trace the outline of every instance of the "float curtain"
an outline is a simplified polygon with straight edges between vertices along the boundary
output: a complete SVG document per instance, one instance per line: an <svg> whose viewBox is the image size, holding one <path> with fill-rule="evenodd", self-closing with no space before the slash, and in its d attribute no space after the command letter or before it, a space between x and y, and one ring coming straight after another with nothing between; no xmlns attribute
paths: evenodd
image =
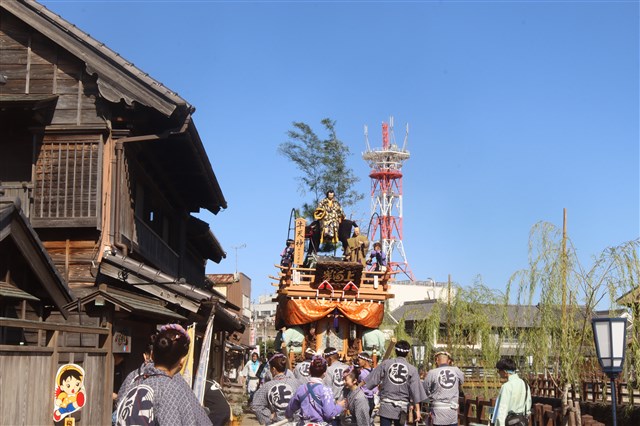
<svg viewBox="0 0 640 426"><path fill-rule="evenodd" d="M355 323L370 328L376 328L382 323L384 312L384 304L375 302L326 300L318 299L287 299L285 304L281 302L279 316L282 321L289 325L300 325L305 324L319 320L332 313L333 310L337 308L346 318Z"/></svg>

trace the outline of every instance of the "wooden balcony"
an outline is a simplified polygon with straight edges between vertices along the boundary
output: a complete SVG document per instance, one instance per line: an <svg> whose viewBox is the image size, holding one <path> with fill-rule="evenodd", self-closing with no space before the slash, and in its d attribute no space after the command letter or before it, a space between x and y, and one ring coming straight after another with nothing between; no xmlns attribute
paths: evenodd
<svg viewBox="0 0 640 426"><path fill-rule="evenodd" d="M134 248L137 247L137 251L159 269L166 273L178 277L180 270L179 266L180 262L180 256L157 234L139 217L134 216L135 226L135 230L133 240Z"/></svg>
<svg viewBox="0 0 640 426"><path fill-rule="evenodd" d="M319 272L316 268L293 267L291 268L275 265L280 270L277 276L270 276L278 282L271 284L278 287L278 293L293 298L319 298L342 300L355 300L378 301L382 302L394 296L388 292L388 284L394 272L379 272L363 270L358 281L353 283L357 286L357 291L343 291L344 283L335 285L332 280L328 280L335 291L317 291L321 280L317 276ZM342 262L343 266L358 266L358 264L349 262ZM334 264L339 266L340 262Z"/></svg>

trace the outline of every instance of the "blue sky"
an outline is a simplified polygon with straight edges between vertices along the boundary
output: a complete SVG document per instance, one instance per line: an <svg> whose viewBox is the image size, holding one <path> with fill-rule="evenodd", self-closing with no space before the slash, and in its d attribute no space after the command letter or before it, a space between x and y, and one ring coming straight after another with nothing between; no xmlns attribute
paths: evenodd
<svg viewBox="0 0 640 426"><path fill-rule="evenodd" d="M327 117L337 121L337 135L352 149L349 164L361 179L357 188L368 197L350 213L359 218L369 215L369 168L360 156L365 147L362 126L368 125L371 145L381 146L380 123L394 115L397 139L402 142L405 122L410 126L408 148L412 154L404 169L404 244L410 266L417 279L453 280L467 286L479 276L490 287L502 289L513 272L526 266L529 230L535 223L546 220L561 228L563 207L568 209L568 233L584 263L608 247L640 236L639 71L639 6L637 1L570 2L464 1L360 2L62 1L48 0L41 3L116 51L197 107L194 118L230 208L216 215L203 214L227 252L227 260L207 267L209 273L234 272L236 246L238 268L253 280L253 297L271 291L270 281L286 238L290 210L303 204L296 179L298 171L276 152L294 121L305 121L320 132L320 120Z"/></svg>

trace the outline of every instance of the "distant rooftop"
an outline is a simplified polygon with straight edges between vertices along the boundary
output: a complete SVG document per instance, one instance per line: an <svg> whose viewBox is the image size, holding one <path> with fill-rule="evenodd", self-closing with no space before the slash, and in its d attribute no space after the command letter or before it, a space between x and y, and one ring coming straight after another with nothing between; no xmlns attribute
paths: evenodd
<svg viewBox="0 0 640 426"><path fill-rule="evenodd" d="M403 280L401 281L396 281L391 284L394 285L410 285L430 287L444 287L448 286L448 282L435 282L434 280L414 281L407 280Z"/></svg>

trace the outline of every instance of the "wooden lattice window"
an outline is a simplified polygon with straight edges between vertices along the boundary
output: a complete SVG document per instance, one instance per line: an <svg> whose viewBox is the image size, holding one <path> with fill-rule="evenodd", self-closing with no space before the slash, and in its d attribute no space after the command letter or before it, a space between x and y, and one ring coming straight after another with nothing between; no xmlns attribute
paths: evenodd
<svg viewBox="0 0 640 426"><path fill-rule="evenodd" d="M39 150L36 164L34 180L34 197L33 220L41 219L46 221L40 224L46 226L51 219L50 225L55 226L55 223L64 220L66 226L89 226L96 225L100 209L100 187L102 163L102 145L100 137L92 136L73 137L65 136L46 137Z"/></svg>

